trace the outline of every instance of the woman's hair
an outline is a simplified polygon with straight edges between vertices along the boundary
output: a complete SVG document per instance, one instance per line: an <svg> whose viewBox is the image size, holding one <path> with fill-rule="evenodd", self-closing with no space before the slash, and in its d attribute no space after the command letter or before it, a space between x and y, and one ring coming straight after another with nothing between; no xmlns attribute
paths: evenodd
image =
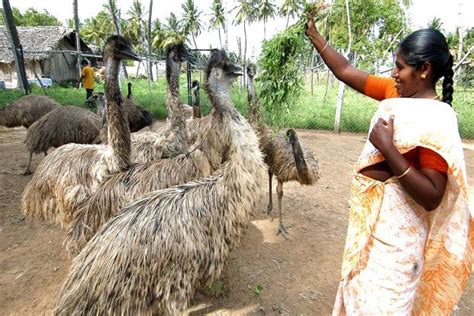
<svg viewBox="0 0 474 316"><path fill-rule="evenodd" d="M443 93L442 101L451 105L454 90L453 87L453 58L450 52L445 38L443 34L437 30L429 28L430 29L421 29L414 32L407 36L399 45L399 51L406 63L418 69L427 61L432 65L433 78L435 84L441 77L444 77L442 95Z"/></svg>

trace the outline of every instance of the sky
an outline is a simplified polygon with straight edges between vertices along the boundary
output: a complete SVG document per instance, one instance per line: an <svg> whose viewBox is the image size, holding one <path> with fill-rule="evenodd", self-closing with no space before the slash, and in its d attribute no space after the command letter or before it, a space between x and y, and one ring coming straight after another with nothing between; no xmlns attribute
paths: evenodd
<svg viewBox="0 0 474 316"><path fill-rule="evenodd" d="M455 30L458 25L467 28L474 27L474 0L450 0L448 6L445 0L412 0L413 4L409 10L408 15L413 29L425 27L435 17L440 18L446 31L450 32ZM62 22L73 16L72 0L10 0L10 6L19 8L21 12L31 7L39 11L45 9ZM206 31L209 25L211 0L195 0L195 4L202 12L201 16L205 30L197 39L197 44L199 48L219 47L219 39L217 31ZM186 0L154 0L152 18L157 18L163 21L172 11L180 18L183 12L181 5ZM263 36L263 23L255 23L247 27L248 43L247 55L254 60L258 57ZM79 18L82 20L96 15L109 0L78 0ZM229 50L237 52L237 37L241 37L243 42L243 27L229 24ZM286 18L276 18L267 22L267 39L286 27ZM232 11L237 1L223 0L224 8L229 12L225 15L230 22L236 13ZM118 6L124 16L131 5L132 0L117 0ZM142 0L142 3L148 11L149 0ZM277 0L273 3L281 3L281 0Z"/></svg>

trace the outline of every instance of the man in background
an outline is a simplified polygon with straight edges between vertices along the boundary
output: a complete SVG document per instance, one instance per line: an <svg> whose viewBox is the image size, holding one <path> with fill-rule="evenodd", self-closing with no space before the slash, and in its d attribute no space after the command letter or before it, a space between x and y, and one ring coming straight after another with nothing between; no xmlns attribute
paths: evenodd
<svg viewBox="0 0 474 316"><path fill-rule="evenodd" d="M86 90L86 100L88 99L92 96L94 88L94 79L95 77L93 68L91 67L90 66L87 60L82 60L81 65L82 65L82 69L81 73L80 82L82 82L83 86Z"/></svg>

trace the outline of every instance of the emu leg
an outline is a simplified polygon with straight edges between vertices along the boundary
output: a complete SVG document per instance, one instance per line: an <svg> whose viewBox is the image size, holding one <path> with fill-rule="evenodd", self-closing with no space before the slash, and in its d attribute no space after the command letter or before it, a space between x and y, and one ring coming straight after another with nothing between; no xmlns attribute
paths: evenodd
<svg viewBox="0 0 474 316"><path fill-rule="evenodd" d="M285 236L289 233L288 232L284 226L283 224L282 215L282 208L283 188L283 183L279 181L276 188L278 200L279 218L279 225L277 233L278 236L281 233L286 239L287 237Z"/></svg>
<svg viewBox="0 0 474 316"><path fill-rule="evenodd" d="M23 174L24 175L28 175L32 174L31 169L31 162L33 153L31 151L29 154L29 158L27 168Z"/></svg>
<svg viewBox="0 0 474 316"><path fill-rule="evenodd" d="M267 208L267 216L268 214L269 216L273 209L272 198L272 179L273 173L269 170L268 169L269 185L269 202Z"/></svg>

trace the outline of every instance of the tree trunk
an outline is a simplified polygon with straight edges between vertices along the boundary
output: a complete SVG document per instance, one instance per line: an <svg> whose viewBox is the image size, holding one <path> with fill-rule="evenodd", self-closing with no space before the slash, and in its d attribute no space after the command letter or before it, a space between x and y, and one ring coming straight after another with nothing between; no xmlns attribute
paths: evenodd
<svg viewBox="0 0 474 316"><path fill-rule="evenodd" d="M224 48L227 53L228 51L228 28L226 24L226 23L225 21L223 26L224 30L225 38L225 43Z"/></svg>
<svg viewBox="0 0 474 316"><path fill-rule="evenodd" d="M78 7L78 0L73 0L73 9L74 19L75 37L75 41L77 56L77 66L79 75L79 79L81 75L81 62L82 60L80 42L79 26Z"/></svg>
<svg viewBox="0 0 474 316"><path fill-rule="evenodd" d="M222 43L221 34L221 30L219 27L218 31L219 37L220 48L222 49L223 48Z"/></svg>
<svg viewBox="0 0 474 316"><path fill-rule="evenodd" d="M193 33L191 33L193 41L194 44L196 49L198 49L195 39L195 37Z"/></svg>
<svg viewBox="0 0 474 316"><path fill-rule="evenodd" d="M331 73L329 68L328 67L327 73L327 77L325 91L323 99L323 105L325 104L327 96L328 90L330 83L330 77Z"/></svg>
<svg viewBox="0 0 474 316"><path fill-rule="evenodd" d="M120 16L118 16L115 14L116 8L116 4L114 0L109 0L109 4L110 12L111 15L115 26L116 32L117 35L121 35ZM121 63L123 74L126 80L127 78L128 80L128 75L125 64L122 60Z"/></svg>
<svg viewBox="0 0 474 316"><path fill-rule="evenodd" d="M266 18L263 19L264 29L264 40L266 40Z"/></svg>
<svg viewBox="0 0 474 316"><path fill-rule="evenodd" d="M289 23L289 19L290 15L288 12L287 17L286 24L286 28L288 28Z"/></svg>
<svg viewBox="0 0 474 316"><path fill-rule="evenodd" d="M242 51L241 38L239 37L237 37L238 51L238 58L241 63L242 64L243 64L242 61ZM242 88L243 84L243 76L241 76L240 83L240 88Z"/></svg>
<svg viewBox="0 0 474 316"><path fill-rule="evenodd" d="M244 46L243 59L242 78L243 76L244 87L248 86L247 85L246 66L246 62L247 44L247 40L246 27L246 23L244 20L243 24L244 30Z"/></svg>
<svg viewBox="0 0 474 316"><path fill-rule="evenodd" d="M18 80L18 85L21 90L26 94L28 94L30 90L29 84L27 80L26 73L20 54L19 50L21 45L16 27L12 10L10 5L9 0L3 0L3 15L5 24L10 41L13 55L17 72Z"/></svg>
<svg viewBox="0 0 474 316"><path fill-rule="evenodd" d="M341 81L340 81L337 99L336 104L336 109L334 127L334 131L336 132L340 132L340 123L342 110L343 106L345 89L345 84ZM345 0L346 4L346 10L348 26L348 32L349 40L347 52L347 56L350 56L351 48L352 44L351 21L350 19L349 0Z"/></svg>
<svg viewBox="0 0 474 316"><path fill-rule="evenodd" d="M152 67L152 63L150 58L151 52L151 36L152 20L152 16L153 0L150 0L149 9L148 21L147 38L148 45L147 46L148 58L149 58L148 62L148 66L149 86L149 91L151 91L151 86L150 81L153 81Z"/></svg>
<svg viewBox="0 0 474 316"><path fill-rule="evenodd" d="M311 64L310 62L311 68L311 94L313 97L314 93L314 65L315 53L315 49L313 46L312 50L311 59Z"/></svg>

